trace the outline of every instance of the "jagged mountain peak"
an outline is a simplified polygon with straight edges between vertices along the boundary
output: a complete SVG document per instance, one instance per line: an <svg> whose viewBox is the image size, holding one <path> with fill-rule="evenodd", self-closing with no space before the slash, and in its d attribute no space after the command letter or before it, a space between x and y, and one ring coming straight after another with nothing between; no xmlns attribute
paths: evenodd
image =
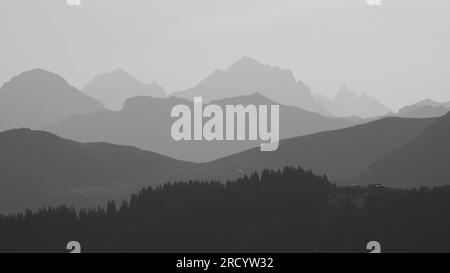
<svg viewBox="0 0 450 273"><path fill-rule="evenodd" d="M166 93L163 87L162 87L156 82L146 84L142 82L123 69L116 69L111 72L98 75L90 82L86 86L83 90L85 92L93 97L98 99L103 102L106 107L111 110L121 110L126 100L133 97L140 96L148 96L160 98L161 97L166 97Z"/></svg>
<svg viewBox="0 0 450 273"><path fill-rule="evenodd" d="M206 102L214 100L253 94L257 92L275 102L286 105L298 107L304 110L319 113L326 115L328 114L324 107L313 98L311 94L311 89L301 81L297 81L293 74L290 70L264 64L250 57L243 57L225 70L216 70L203 80L193 87L189 89L174 93L175 96L191 100L195 97L202 96Z"/></svg>
<svg viewBox="0 0 450 273"><path fill-rule="evenodd" d="M358 99L360 96L355 92L351 90L348 86L344 84L338 91L335 97L335 99L339 99L344 98L342 99L353 98Z"/></svg>
<svg viewBox="0 0 450 273"><path fill-rule="evenodd" d="M365 93L359 94L353 91L348 86L344 84L338 91L334 98L330 99L322 95L315 95L316 99L323 104L328 111L334 116L343 117L358 116L364 118L369 118L373 117L382 116L392 111L382 103L376 98Z"/></svg>
<svg viewBox="0 0 450 273"><path fill-rule="evenodd" d="M243 57L242 57L228 68L227 71L239 70L244 69L251 69L257 67L264 67L265 65L255 59L245 56Z"/></svg>

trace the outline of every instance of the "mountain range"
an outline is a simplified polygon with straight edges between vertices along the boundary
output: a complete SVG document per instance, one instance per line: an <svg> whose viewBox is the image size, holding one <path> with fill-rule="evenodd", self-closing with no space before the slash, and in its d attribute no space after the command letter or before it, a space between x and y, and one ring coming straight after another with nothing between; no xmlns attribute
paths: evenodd
<svg viewBox="0 0 450 273"><path fill-rule="evenodd" d="M16 128L26 127L36 129L51 125L62 119L67 118L75 114L89 114L103 109L103 105L98 101L86 95L82 92L69 84L68 82L58 75L48 71L40 69L35 69L16 76L2 86L0 90L0 131Z"/></svg>
<svg viewBox="0 0 450 273"><path fill-rule="evenodd" d="M172 93L171 95L185 99L192 100L196 96L201 96L207 102L227 98L253 94L257 92L271 100L281 104L297 107L307 111L319 113L326 115L328 113L324 107L314 99L311 93L311 89L301 81L297 81L290 70L262 64L254 59L247 57L243 57L225 70L220 69L215 71L210 75L195 86L189 89Z"/></svg>
<svg viewBox="0 0 450 273"><path fill-rule="evenodd" d="M178 142L173 139L170 133L172 124L177 120L170 115L173 106L182 104L190 106L193 110L193 102L184 99L173 97L160 99L142 96L127 100L121 111L114 111L104 110L88 115L79 115L73 116L45 129L59 136L81 142L91 142L104 141L115 144L130 145L146 150L157 152L178 159L199 162L204 162L213 160L249 149L260 145L259 141L237 141L231 142L227 141L209 142L184 141ZM280 105L280 139L287 138L343 128L352 126L358 122L348 119L327 117L290 106ZM272 105L276 103L257 93L249 95L214 101L210 103L221 106L223 110L226 105Z"/></svg>
<svg viewBox="0 0 450 273"><path fill-rule="evenodd" d="M105 109L100 101L78 90L57 74L40 69L25 72L13 78L0 88L0 135L0 212L60 204L73 204L77 206L95 205L110 199L122 200L143 186L160 185L165 182L197 179L226 181L258 170L300 166L321 175L326 175L338 184L382 184L395 187L431 186L448 184L450 180L448 168L450 149L448 142L450 135L450 103L438 103L428 99L403 108L396 114L384 112L389 110L376 100L365 95L359 96L344 86L333 101L322 104L316 102L307 87L295 79L290 71L264 65L250 58L244 58L225 70L218 70L194 88L166 97L165 91L156 84L150 85L143 84L122 70L100 75L83 89L89 94L97 97L114 110ZM203 96L208 103L219 105L265 105L280 104L280 145L276 152L260 152L259 141L214 142L174 141L169 133L174 120L170 114L173 107L181 104L193 107L192 96ZM355 105L339 118L328 116L325 107L337 111L346 105ZM145 96L130 97L140 92L157 97ZM48 132L14 128L43 129ZM368 117L377 114L381 116L363 119L357 116ZM106 100L111 92L111 101Z"/></svg>
<svg viewBox="0 0 450 273"><path fill-rule="evenodd" d="M81 90L90 96L97 99L103 103L107 109L114 110L121 110L125 101L130 98L138 96L149 96L159 98L166 97L166 92L158 83L154 82L149 84L145 84L132 76L127 72L121 69L117 69L113 71L114 72L101 74L96 77Z"/></svg>
<svg viewBox="0 0 450 273"><path fill-rule="evenodd" d="M122 200L142 187L150 185L155 186L171 181L204 180L216 180L224 182L230 179L264 169L277 169L289 166L302 166L320 174L325 174L335 182L342 184L351 183L377 161L423 135L432 135L431 144L436 143L440 145L435 148L425 147L413 156L420 157L427 148L438 155L444 141L436 142L434 135L439 135L441 139L445 139L447 131L442 129L442 121L434 119L387 118L373 122L348 128L289 139L281 141L279 149L275 152L265 153L256 148L211 162L197 164L173 159L157 153L140 150L134 147L110 144L102 142L90 143L82 143L61 138L48 132L25 129L15 129L0 133L0 212L20 211L26 208L38 208L44 206L63 204L78 206L94 206L110 200ZM447 157L444 151L441 162L445 167ZM395 167L398 161L388 163ZM407 184L409 180L401 180Z"/></svg>
<svg viewBox="0 0 450 273"><path fill-rule="evenodd" d="M365 94L359 95L354 92L345 85L344 84L338 92L335 97L331 99L325 96L321 95L315 95L315 97L327 110L331 115L338 117L347 117L356 116L364 118L371 118L385 115L391 111L390 109L375 98Z"/></svg>
<svg viewBox="0 0 450 273"><path fill-rule="evenodd" d="M412 105L406 106L400 109L397 116L416 118L441 117L447 114L450 110L450 102L445 102L441 103L428 99L426 99Z"/></svg>

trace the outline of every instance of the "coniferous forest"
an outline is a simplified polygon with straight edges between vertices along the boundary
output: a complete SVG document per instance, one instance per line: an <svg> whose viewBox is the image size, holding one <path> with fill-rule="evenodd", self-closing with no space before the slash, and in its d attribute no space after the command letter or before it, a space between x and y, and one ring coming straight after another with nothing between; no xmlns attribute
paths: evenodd
<svg viewBox="0 0 450 273"><path fill-rule="evenodd" d="M38 211L0 217L0 252L66 252L66 244L70 241L79 241L84 252L186 252L191 253L214 252L264 253L307 252L368 252L365 247L370 240L382 242L382 252L450 252L450 187L426 188L407 190L391 189L373 185L368 187L338 187L330 183L327 177L317 176L300 168L286 168L281 171L264 171L260 175L256 173L227 183L194 181L171 183L155 188L148 187L121 204L110 202L104 207L77 210L68 207L44 208Z"/></svg>

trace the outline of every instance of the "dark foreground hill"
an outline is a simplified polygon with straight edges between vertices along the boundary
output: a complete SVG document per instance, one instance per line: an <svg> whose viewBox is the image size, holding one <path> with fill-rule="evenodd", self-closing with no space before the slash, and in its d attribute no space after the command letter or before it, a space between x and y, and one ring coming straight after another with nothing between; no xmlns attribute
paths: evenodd
<svg viewBox="0 0 450 273"><path fill-rule="evenodd" d="M277 151L261 153L259 149L253 149L198 166L183 176L191 178L220 179L224 180L239 177L244 174L265 169L279 169L288 166L300 166L322 175L326 174L333 182L348 183L350 179L358 176L377 160L396 150L422 134L436 119L386 118L365 124L339 130L319 133L290 139L282 140Z"/></svg>
<svg viewBox="0 0 450 273"><path fill-rule="evenodd" d="M367 184L375 183L388 185L388 186L405 188L423 186L438 186L450 184L450 113L436 121L422 134L397 150L390 153L373 164L358 180Z"/></svg>
<svg viewBox="0 0 450 273"><path fill-rule="evenodd" d="M111 201L106 209L81 210L78 214L74 209L63 207L42 210L34 215L30 212L10 217L0 217L0 252L65 252L67 242L75 240L81 243L83 252L172 252L176 253L189 252L201 253L212 252L261 252L265 253L294 252L366 252L367 243L374 240L381 243L382 252L450 252L450 187L403 191L382 188L341 188L333 186L326 179L300 169L287 168L280 172L263 172L261 176L253 175L226 184L194 182L171 184L156 188L147 188L120 206Z"/></svg>
<svg viewBox="0 0 450 273"><path fill-rule="evenodd" d="M191 167L191 163L174 160L155 153L143 151L133 147L113 145L105 143L96 143L84 144L60 138L47 132L24 129L18 129L0 133L0 212L11 211L20 211L27 208L37 208L46 205L64 204L85 205L99 204L103 199L120 198L127 198L128 194L144 186L154 183L163 183L172 172L181 172L185 169Z"/></svg>

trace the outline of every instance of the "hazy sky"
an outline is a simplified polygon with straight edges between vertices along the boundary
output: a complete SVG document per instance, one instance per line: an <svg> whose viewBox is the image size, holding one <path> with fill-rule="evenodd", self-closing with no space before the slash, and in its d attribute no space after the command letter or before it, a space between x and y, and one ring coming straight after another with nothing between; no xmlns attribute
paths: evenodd
<svg viewBox="0 0 450 273"><path fill-rule="evenodd" d="M381 7L369 7L365 0L83 0L81 7L69 7L64 0L0 0L0 83L23 71L39 67L59 73L77 87L82 87L95 75L121 67L145 82L156 80L170 92L190 87L218 68L225 68L242 56L250 56L265 63L291 69L297 78L312 87L314 92L333 96L342 84L346 83L356 91L374 95L391 107L395 108L428 97L438 100L450 100L450 0L382 0Z"/></svg>

